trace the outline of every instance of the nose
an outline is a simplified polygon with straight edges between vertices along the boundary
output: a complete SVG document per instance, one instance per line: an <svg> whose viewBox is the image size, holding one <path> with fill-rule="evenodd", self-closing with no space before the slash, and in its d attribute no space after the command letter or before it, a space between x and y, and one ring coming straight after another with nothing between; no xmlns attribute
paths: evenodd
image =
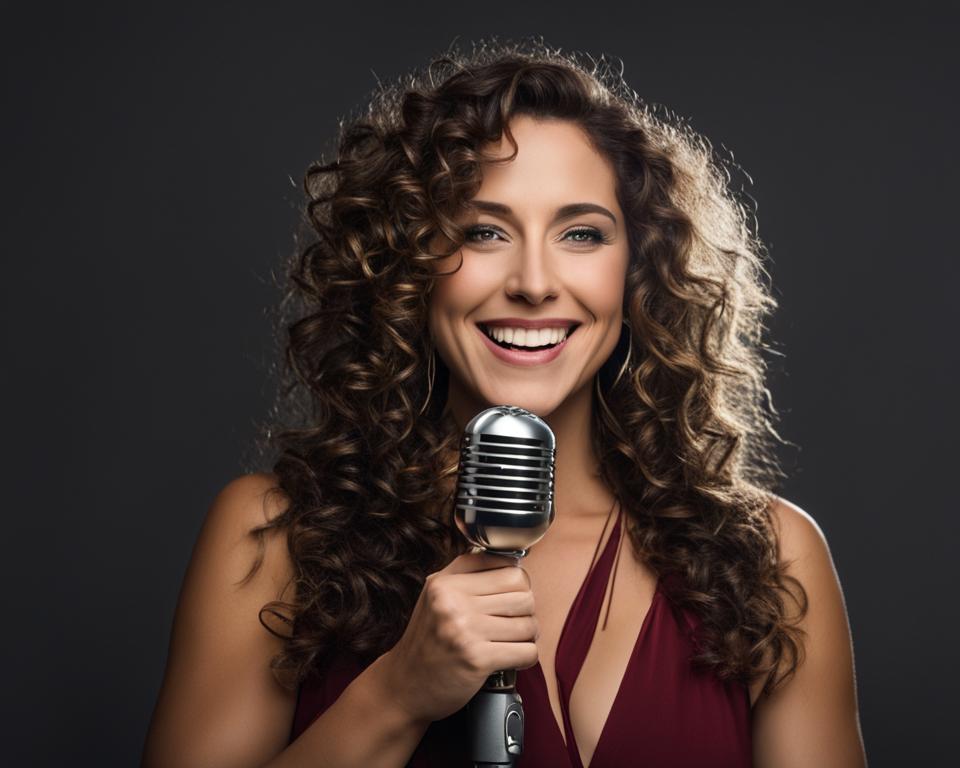
<svg viewBox="0 0 960 768"><path fill-rule="evenodd" d="M507 279L505 289L510 298L522 298L534 305L541 303L549 297L557 297L559 289L559 281L554 269L554 264L548 247L541 242L533 242L527 241L518 251Z"/></svg>

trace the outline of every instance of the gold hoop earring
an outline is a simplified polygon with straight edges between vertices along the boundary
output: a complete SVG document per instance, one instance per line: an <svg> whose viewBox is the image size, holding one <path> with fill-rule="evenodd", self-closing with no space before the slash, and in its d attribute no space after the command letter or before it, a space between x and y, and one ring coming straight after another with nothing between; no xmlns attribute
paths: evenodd
<svg viewBox="0 0 960 768"><path fill-rule="evenodd" d="M616 421L616 419L603 397L600 385L599 373L594 376L596 395L603 409L612 420Z"/></svg>
<svg viewBox="0 0 960 768"><path fill-rule="evenodd" d="M628 352L620 369L611 386L611 388L615 387L620 380L627 368L631 358L633 342L632 333L632 328L625 317L622 322L627 326L629 335L628 346Z"/></svg>
<svg viewBox="0 0 960 768"><path fill-rule="evenodd" d="M614 388L623 375L624 371L626 371L631 358L633 342L632 335L632 329L627 319L623 317L623 323L627 326L629 335L628 346L628 352L622 365L610 388ZM598 399L602 407L607 413L612 420L616 421L617 419L606 402L600 386L600 377L598 372L594 378L595 388Z"/></svg>
<svg viewBox="0 0 960 768"><path fill-rule="evenodd" d="M436 370L435 357L435 352L431 352L427 363L428 375L428 391L425 402L419 411L418 416L422 416L426 410L430 402L432 395Z"/></svg>

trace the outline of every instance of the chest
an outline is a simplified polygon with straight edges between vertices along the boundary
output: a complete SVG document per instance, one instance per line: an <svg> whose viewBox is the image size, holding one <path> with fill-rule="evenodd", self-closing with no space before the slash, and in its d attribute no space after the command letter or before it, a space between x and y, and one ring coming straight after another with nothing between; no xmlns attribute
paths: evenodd
<svg viewBox="0 0 960 768"><path fill-rule="evenodd" d="M572 732L584 766L588 766L601 736L656 589L656 576L638 560L624 531L611 542L612 527L603 535L598 548L596 535L561 534L550 540L546 536L521 563L530 575L540 636L537 641L539 660L551 709L559 731L566 741L557 671L557 651L568 615L578 594L586 581L594 553L598 561L605 552L609 568L599 568L590 581L601 577L601 583L591 583L591 589L600 589L600 611L582 666L569 693L568 714Z"/></svg>

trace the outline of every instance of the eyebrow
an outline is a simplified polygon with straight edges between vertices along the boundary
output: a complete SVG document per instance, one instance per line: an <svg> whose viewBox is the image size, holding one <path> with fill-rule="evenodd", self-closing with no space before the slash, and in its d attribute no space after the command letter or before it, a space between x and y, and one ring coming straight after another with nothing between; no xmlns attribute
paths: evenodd
<svg viewBox="0 0 960 768"><path fill-rule="evenodd" d="M617 225L617 217L606 208L597 204L585 202L566 204L558 209L554 218L554 222L564 220L585 213L598 213L608 217ZM510 218L515 218L514 213L509 206L497 202L480 200L473 200L468 202L468 206L477 210Z"/></svg>

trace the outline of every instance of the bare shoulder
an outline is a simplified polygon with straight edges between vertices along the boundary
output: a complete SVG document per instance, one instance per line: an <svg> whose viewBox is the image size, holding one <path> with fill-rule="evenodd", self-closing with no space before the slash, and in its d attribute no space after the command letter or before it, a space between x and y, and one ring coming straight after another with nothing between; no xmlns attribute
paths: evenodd
<svg viewBox="0 0 960 768"><path fill-rule="evenodd" d="M787 574L798 580L803 587L808 599L816 598L818 603L825 601L843 602L843 595L840 589L840 583L827 540L820 526L810 513L784 498L776 495L770 511L779 548L780 560L786 567Z"/></svg>
<svg viewBox="0 0 960 768"><path fill-rule="evenodd" d="M286 508L289 502L280 489L275 476L267 473L253 473L234 478L219 491L209 508L200 537L201 542L206 538L214 539L218 545L237 549L237 560L249 559L251 547L257 548L257 537L253 530L276 519ZM265 567L286 572L285 546L281 546L282 532L275 530L265 531L264 541L267 547L264 561Z"/></svg>
<svg viewBox="0 0 960 768"><path fill-rule="evenodd" d="M797 599L785 603L787 622L800 628L801 655L795 672L770 694L757 697L754 709L754 758L756 766L860 766L864 764L862 739L859 724L852 641L843 593L827 540L821 527L810 513L786 499L776 496L770 510L779 548L779 556L787 575L796 581L786 587ZM797 583L802 587L802 594L795 588ZM754 688L753 694L756 698L760 691Z"/></svg>
<svg viewBox="0 0 960 768"><path fill-rule="evenodd" d="M778 544L779 558L787 576L795 581L786 588L794 596L793 605L788 599L786 620L790 623L796 623L804 634L803 651L818 653L845 653L850 647L850 638L845 602L840 582L827 539L821 527L811 514L794 503L776 495L771 509L771 516ZM802 588L802 592L796 589L796 584Z"/></svg>
<svg viewBox="0 0 960 768"><path fill-rule="evenodd" d="M771 510L771 515L778 540L781 561L786 564L788 573L800 579L836 580L836 574L826 537L822 529L812 515L794 503L775 495Z"/></svg>
<svg viewBox="0 0 960 768"><path fill-rule="evenodd" d="M260 764L282 749L288 735L296 694L279 684L271 672L270 661L282 648L282 640L260 622L261 609L270 602L290 600L293 571L283 530L271 529L258 536L253 531L283 512L287 504L271 474L250 474L234 478L217 493L208 509L183 580L172 631L165 675L146 742L143 765L152 766Z"/></svg>
<svg viewBox="0 0 960 768"><path fill-rule="evenodd" d="M802 585L808 608L800 627L806 632L829 629L834 642L849 647L850 639L845 601L839 577L827 538L821 526L810 513L792 502L777 496L770 512L778 541L780 561L785 565L787 574ZM812 640L816 642L822 640L822 636Z"/></svg>
<svg viewBox="0 0 960 768"><path fill-rule="evenodd" d="M196 544L190 569L206 563L213 565L239 587L249 582L257 593L274 593L277 598L292 578L293 572L287 549L285 532L278 529L265 530L262 535L256 535L256 529L272 521L286 509L288 501L280 490L274 475L266 473L253 473L234 478L217 493L208 510Z"/></svg>
<svg viewBox="0 0 960 768"><path fill-rule="evenodd" d="M207 514L207 524L242 530L249 530L256 526L269 522L284 511L288 502L279 487L276 476L269 473L253 473L239 476L228 482L216 495Z"/></svg>

